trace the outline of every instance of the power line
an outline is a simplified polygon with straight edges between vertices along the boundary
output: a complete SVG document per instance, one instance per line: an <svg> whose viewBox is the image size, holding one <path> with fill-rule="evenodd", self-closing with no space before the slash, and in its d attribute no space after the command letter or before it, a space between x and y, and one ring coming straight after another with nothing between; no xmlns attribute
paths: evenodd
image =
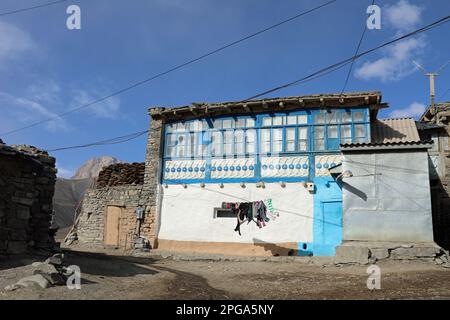
<svg viewBox="0 0 450 320"><path fill-rule="evenodd" d="M341 91L341 96L343 93L346 89L353 67L355 59L353 59L351 63L350 67L348 71L344 85ZM365 25L357 46L354 56L355 58L359 52L360 47L364 38L367 29L366 25ZM373 6L375 2L375 0L372 0L372 2L371 6Z"/></svg>
<svg viewBox="0 0 450 320"><path fill-rule="evenodd" d="M429 30L449 22L450 16L445 17L440 19L421 28L409 33L382 44L378 46L346 59L304 77L279 86L273 88L257 94L251 97L244 100L244 102L281 90L300 83L306 82L329 73L334 69L336 70L343 66L368 54L387 46L412 36Z"/></svg>
<svg viewBox="0 0 450 320"><path fill-rule="evenodd" d="M55 120L73 113L82 109L86 108L104 101L128 91L149 82L182 68L199 61L205 58L250 39L275 28L292 21L326 6L330 5L339 0L332 0L327 2L306 11L297 14L289 18L261 30L239 39L193 59L171 68L167 70L135 83L129 86L114 92L108 95L79 106L50 118L44 119L17 129L2 133L0 135L4 136L8 135L31 128L50 121Z"/></svg>
<svg viewBox="0 0 450 320"><path fill-rule="evenodd" d="M41 8L50 6L62 3L68 1L66 0L57 0L59 1L55 1L42 4L30 7L24 8L6 12L0 13L0 17L10 15L28 11Z"/></svg>
<svg viewBox="0 0 450 320"><path fill-rule="evenodd" d="M123 143L128 141L133 140L149 132L149 130L146 130L142 131L136 132L122 136L117 137L90 143L87 144L71 146L67 147L63 147L47 150L49 152L64 151L62 150L76 149L85 148L95 146L106 145L110 145Z"/></svg>
<svg viewBox="0 0 450 320"><path fill-rule="evenodd" d="M447 16L419 29L373 48L355 56L344 60L322 69L307 76L284 85L265 91L241 102L244 102L266 94L272 92L294 85L307 82L335 71L345 66L355 60L361 57L391 44L412 36L439 26L447 22L450 18L450 16ZM81 148L100 145L122 143L134 139L148 132L150 130L146 130L127 135L110 139L87 144L76 146L66 147L49 150L50 152Z"/></svg>

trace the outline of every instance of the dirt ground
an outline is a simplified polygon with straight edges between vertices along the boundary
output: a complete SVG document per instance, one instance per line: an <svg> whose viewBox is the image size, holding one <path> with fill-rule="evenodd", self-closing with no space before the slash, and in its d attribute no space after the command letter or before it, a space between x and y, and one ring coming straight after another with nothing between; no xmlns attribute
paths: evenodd
<svg viewBox="0 0 450 320"><path fill-rule="evenodd" d="M178 261L167 259L159 259L128 257L115 254L74 251L66 253L65 265L79 265L82 273L82 283L81 290L70 290L64 286L47 288L24 288L8 293L3 288L32 273L31 262L42 261L46 257L17 257L13 260L9 259L0 259L0 299L183 299L450 299L450 270L427 262L386 262L379 264L381 271L381 290L369 290L366 285L367 277L367 266L339 266L329 265L321 266L291 262L258 262Z"/></svg>

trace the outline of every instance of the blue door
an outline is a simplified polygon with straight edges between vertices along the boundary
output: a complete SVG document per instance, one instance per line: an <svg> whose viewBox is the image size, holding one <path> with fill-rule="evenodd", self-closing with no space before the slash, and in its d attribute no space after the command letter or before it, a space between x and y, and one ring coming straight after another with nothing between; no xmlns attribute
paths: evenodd
<svg viewBox="0 0 450 320"><path fill-rule="evenodd" d="M342 241L342 201L321 201L314 223L314 255L319 256L331 256L335 255L335 250L336 246L340 245Z"/></svg>

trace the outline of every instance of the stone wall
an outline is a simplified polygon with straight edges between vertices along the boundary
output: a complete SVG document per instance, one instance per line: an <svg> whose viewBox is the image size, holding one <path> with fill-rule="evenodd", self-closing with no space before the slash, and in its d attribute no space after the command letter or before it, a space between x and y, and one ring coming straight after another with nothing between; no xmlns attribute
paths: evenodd
<svg viewBox="0 0 450 320"><path fill-rule="evenodd" d="M143 188L142 186L128 186L111 187L99 189L88 190L83 201L82 210L77 225L77 236L79 241L83 243L103 245L105 224L108 207L119 207L121 210L119 228L119 247L128 249L133 247L134 241L138 234L150 240L153 234L154 226L154 221L150 206L147 206L141 199ZM139 221L136 217L135 209L139 207L144 208L144 218L140 224L140 230L138 230Z"/></svg>
<svg viewBox="0 0 450 320"><path fill-rule="evenodd" d="M97 181L96 186L97 188L101 188L117 186L126 185L141 185L144 183L144 179L145 163L118 163L106 167L100 171Z"/></svg>
<svg viewBox="0 0 450 320"><path fill-rule="evenodd" d="M105 240L105 224L108 210L108 206L120 208L119 233L118 247L129 249L135 244L138 237L144 237L149 243L149 247L155 247L157 231L158 196L161 187L159 182L160 176L160 160L162 149L162 132L163 126L161 121L151 121L148 138L147 151L142 185L131 184L116 186L112 186L108 183L106 187L90 190L86 193L84 198L81 212L77 222L76 228L77 238L80 243L96 245L103 245ZM144 208L144 217L141 221L136 218L136 208ZM122 174L127 174L125 170ZM128 181L125 177L123 181ZM118 177L117 180L123 179Z"/></svg>
<svg viewBox="0 0 450 320"><path fill-rule="evenodd" d="M38 249L51 249L54 245L54 239L50 232L53 208L52 203L56 178L55 159L45 152L29 146L7 146L0 141L0 253L23 253L29 250Z"/></svg>

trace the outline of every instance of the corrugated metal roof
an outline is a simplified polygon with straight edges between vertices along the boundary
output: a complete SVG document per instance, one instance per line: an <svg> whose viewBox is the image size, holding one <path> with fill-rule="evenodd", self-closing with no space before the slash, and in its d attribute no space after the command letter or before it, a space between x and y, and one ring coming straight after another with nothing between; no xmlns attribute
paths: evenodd
<svg viewBox="0 0 450 320"><path fill-rule="evenodd" d="M397 149L420 148L429 148L433 142L429 141L421 141L414 118L390 118L392 119L375 120L371 125L371 143L360 143L342 144L341 149L353 150L370 149Z"/></svg>
<svg viewBox="0 0 450 320"><path fill-rule="evenodd" d="M414 118L392 118L394 119L375 120L371 125L371 142L376 144L385 143L408 142L419 142L420 140L419 134L416 126Z"/></svg>

